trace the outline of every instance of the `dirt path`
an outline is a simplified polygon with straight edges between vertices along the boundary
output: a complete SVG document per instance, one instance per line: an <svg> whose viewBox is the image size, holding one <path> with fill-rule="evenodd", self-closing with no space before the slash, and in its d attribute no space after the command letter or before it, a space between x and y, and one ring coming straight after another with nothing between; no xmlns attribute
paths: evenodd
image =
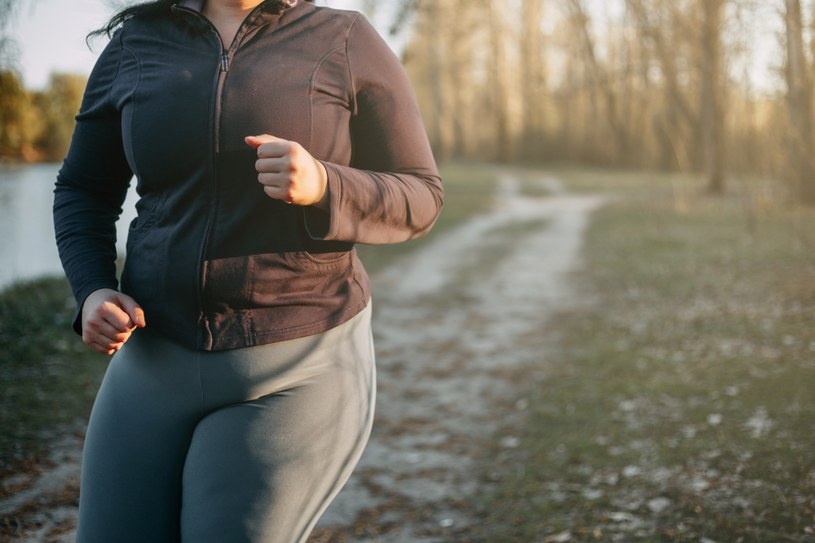
<svg viewBox="0 0 815 543"><path fill-rule="evenodd" d="M314 541L413 543L456 541L478 531L471 504L481 457L496 439L499 447L516 448L519 441L509 433L513 417L526 408L526 400L520 395L542 373L541 330L548 316L574 299L568 288L568 272L577 262L582 235L591 211L601 204L600 197L563 194L557 181L542 179L553 195L545 198L525 198L516 179L505 175L499 185L499 201L494 211L469 222L375 279L375 329L378 355L379 391L374 435L353 478L320 522Z"/></svg>
<svg viewBox="0 0 815 543"><path fill-rule="evenodd" d="M519 440L511 435L512 422L527 406L522 394L537 379L543 379L541 332L548 316L574 299L568 284L568 271L576 266L582 233L591 211L603 203L599 197L564 194L556 180L540 179L553 195L543 198L524 197L517 179L505 175L498 186L498 204L492 212L471 220L373 279L379 391L374 435L353 478L320 521L312 542L353 542L424 543L454 541L478 531L471 504L478 488L475 476L483 467L483 453L493 447L516 448ZM24 517L25 529L9 541L72 542L81 438L69 433L56 445L50 463L31 473L0 482L0 518Z"/></svg>

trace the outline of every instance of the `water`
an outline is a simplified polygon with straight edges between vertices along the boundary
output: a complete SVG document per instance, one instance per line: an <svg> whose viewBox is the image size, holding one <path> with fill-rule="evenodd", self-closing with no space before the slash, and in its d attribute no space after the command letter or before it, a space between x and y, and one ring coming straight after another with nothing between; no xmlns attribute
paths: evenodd
<svg viewBox="0 0 815 543"><path fill-rule="evenodd" d="M54 185L59 164L40 164L31 166L0 167L0 290L17 281L52 275L63 275L54 239L52 209ZM127 226L135 215L135 193L132 189L125 203L123 213L118 224L117 249L123 254Z"/></svg>

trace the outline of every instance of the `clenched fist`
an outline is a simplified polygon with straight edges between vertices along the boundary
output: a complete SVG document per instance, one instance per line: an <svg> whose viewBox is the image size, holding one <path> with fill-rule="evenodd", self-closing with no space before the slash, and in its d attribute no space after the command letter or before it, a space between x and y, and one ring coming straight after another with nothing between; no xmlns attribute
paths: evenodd
<svg viewBox="0 0 815 543"><path fill-rule="evenodd" d="M258 180L269 197L291 204L306 206L314 205L327 210L327 173L322 163L317 160L297 142L282 139L265 134L245 137L246 143L257 150L256 169L258 173Z"/></svg>
<svg viewBox="0 0 815 543"><path fill-rule="evenodd" d="M109 289L99 289L90 294L85 301L82 308L82 339L87 346L100 353L110 355L121 349L136 328L142 328L146 326L144 312L132 298L115 290Z"/></svg>

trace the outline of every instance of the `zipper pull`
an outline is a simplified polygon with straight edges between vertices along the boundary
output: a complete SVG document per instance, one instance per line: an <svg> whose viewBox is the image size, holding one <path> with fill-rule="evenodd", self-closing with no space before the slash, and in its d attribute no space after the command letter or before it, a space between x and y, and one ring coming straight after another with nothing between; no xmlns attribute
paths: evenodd
<svg viewBox="0 0 815 543"><path fill-rule="evenodd" d="M221 71L224 72L228 72L230 67L228 52L224 49L221 54Z"/></svg>

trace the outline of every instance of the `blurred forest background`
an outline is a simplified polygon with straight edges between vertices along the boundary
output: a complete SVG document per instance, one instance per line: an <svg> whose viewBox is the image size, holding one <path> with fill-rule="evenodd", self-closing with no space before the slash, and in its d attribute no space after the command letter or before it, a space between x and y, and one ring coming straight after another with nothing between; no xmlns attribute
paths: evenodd
<svg viewBox="0 0 815 543"><path fill-rule="evenodd" d="M20 0L0 0L0 162L61 162L67 150L74 125L74 118L79 108L87 79L87 74L53 73L47 87L41 91L32 91L24 88L18 68L18 46L9 36L9 31L15 20L21 5Z"/></svg>
<svg viewBox="0 0 815 543"><path fill-rule="evenodd" d="M812 2L797 0L438 0L405 2L398 24L411 12L415 23L403 58L416 87L438 158L473 158L504 161L581 163L606 167L705 173L710 193L725 191L727 172L783 178L793 199L815 204L813 81L815 74L815 21Z"/></svg>
<svg viewBox="0 0 815 543"><path fill-rule="evenodd" d="M623 168L705 173L709 192L724 192L728 173L770 176L782 180L792 198L815 205L815 118L813 114L813 79L815 75L815 1L796 0L410 0L396 4L366 0L363 7L370 15L389 6L393 32L407 35L403 58L415 86L438 160L454 158L542 163L564 162ZM24 88L15 66L15 45L4 38L0 47L0 157L7 161L60 161L65 152L86 76L54 73L48 88L34 92ZM0 24L6 37L20 0L0 0Z"/></svg>

